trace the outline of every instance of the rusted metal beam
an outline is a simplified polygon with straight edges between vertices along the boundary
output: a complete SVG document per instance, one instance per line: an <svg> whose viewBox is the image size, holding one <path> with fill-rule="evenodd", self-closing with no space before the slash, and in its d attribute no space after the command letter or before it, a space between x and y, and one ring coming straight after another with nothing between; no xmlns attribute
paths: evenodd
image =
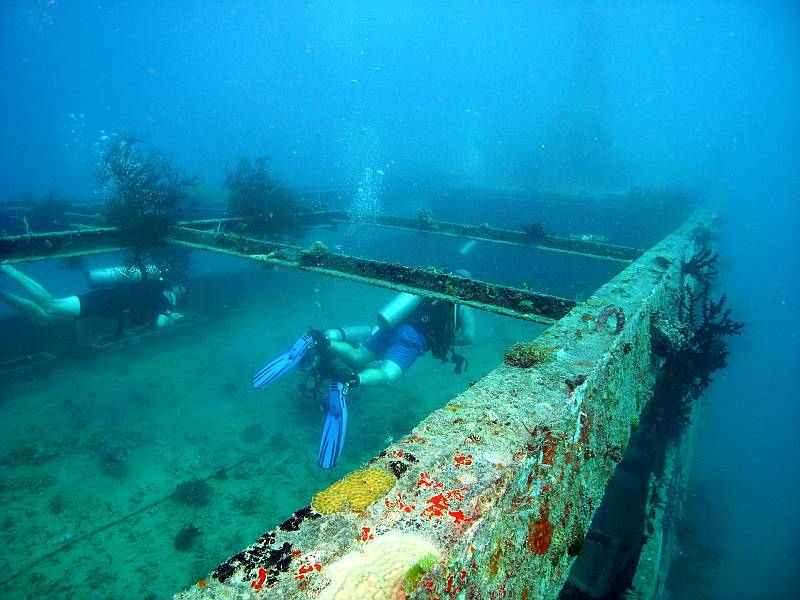
<svg viewBox="0 0 800 600"><path fill-rule="evenodd" d="M70 226L77 225L96 227L103 225L101 214L97 213L75 212L64 212L64 218L69 222Z"/></svg>
<svg viewBox="0 0 800 600"><path fill-rule="evenodd" d="M493 227L486 225L471 225L439 221L428 224L418 219L387 215L367 220L358 220L345 211L336 210L302 212L296 215L305 227L335 227L338 223L355 224L412 231L419 233L476 240L577 255L594 258L628 263L637 258L643 251L634 248L566 237L550 236L534 240L525 232ZM228 217L212 218L180 221L177 225L197 229L224 228L241 221L241 219ZM71 223L82 226L99 225L99 215L93 215L77 213L65 213Z"/></svg>
<svg viewBox="0 0 800 600"><path fill-rule="evenodd" d="M124 249L128 246L122 242L117 228L95 228L76 231L55 232L38 234L12 236L0 238L0 259L11 263L63 258L92 254L116 252Z"/></svg>
<svg viewBox="0 0 800 600"><path fill-rule="evenodd" d="M342 278L423 296L439 298L492 312L545 324L551 324L565 315L577 304L571 300L521 289L458 277L434 270L409 267L402 265L332 253L321 247L304 248L216 232L203 231L182 227L174 227L167 241L195 249L225 253L250 259Z"/></svg>
<svg viewBox="0 0 800 600"><path fill-rule="evenodd" d="M573 254L589 257L629 263L639 257L643 251L633 248L585 240L554 236L547 236L541 239L534 240L525 232L492 227L485 225L470 225L438 221L429 225L417 219L392 216L382 216L363 223L367 225L405 230L428 234L473 239L487 242L514 245L548 251ZM341 211L328 211L330 218L336 222L350 223L355 221L349 216Z"/></svg>
<svg viewBox="0 0 800 600"><path fill-rule="evenodd" d="M188 227L196 229L220 229L224 226L235 224L241 222L242 218L228 217L222 217L218 218L211 218L179 221L178 226Z"/></svg>

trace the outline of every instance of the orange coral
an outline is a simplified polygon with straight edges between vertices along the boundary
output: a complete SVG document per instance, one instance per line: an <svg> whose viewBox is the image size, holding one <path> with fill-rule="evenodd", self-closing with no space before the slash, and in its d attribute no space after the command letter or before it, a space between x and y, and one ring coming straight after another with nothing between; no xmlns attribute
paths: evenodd
<svg viewBox="0 0 800 600"><path fill-rule="evenodd" d="M546 504L542 509L540 518L536 520L531 519L528 528L526 543L527 547L533 554L544 555L547 551L551 543L554 529L553 525L549 521L549 508Z"/></svg>

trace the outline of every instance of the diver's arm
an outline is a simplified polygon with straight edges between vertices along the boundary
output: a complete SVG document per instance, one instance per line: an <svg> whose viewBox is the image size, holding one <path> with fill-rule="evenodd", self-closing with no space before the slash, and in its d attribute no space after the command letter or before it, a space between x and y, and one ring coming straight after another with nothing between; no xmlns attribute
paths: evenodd
<svg viewBox="0 0 800 600"><path fill-rule="evenodd" d="M453 341L453 346L462 346L474 343L476 332L476 326L474 310L470 307L460 306L458 310L458 319L460 323Z"/></svg>

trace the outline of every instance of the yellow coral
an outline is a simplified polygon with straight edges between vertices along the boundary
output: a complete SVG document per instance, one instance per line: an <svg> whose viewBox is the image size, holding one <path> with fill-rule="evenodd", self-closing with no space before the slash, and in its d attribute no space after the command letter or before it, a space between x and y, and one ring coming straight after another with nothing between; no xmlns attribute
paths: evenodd
<svg viewBox="0 0 800 600"><path fill-rule="evenodd" d="M362 511L393 487L396 481L392 474L380 469L370 468L352 472L343 479L335 483L328 488L316 494L312 500L312 508L322 514L332 514L346 510L357 512Z"/></svg>

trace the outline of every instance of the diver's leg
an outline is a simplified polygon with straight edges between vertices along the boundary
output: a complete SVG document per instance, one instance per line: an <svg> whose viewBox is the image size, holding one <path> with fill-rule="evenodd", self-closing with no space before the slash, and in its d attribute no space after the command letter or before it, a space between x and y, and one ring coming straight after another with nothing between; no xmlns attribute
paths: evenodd
<svg viewBox="0 0 800 600"><path fill-rule="evenodd" d="M36 303L32 301L4 291L0 291L0 298L22 314L29 316L38 320L48 320L53 317L43 310L43 308Z"/></svg>
<svg viewBox="0 0 800 600"><path fill-rule="evenodd" d="M375 353L362 346L355 348L347 342L337 342L333 341L327 351L340 359L353 369L360 369L379 358Z"/></svg>
<svg viewBox="0 0 800 600"><path fill-rule="evenodd" d="M23 288L47 315L62 317L78 317L80 314L80 302L77 296L71 296L63 298L53 298L42 285L15 268L9 265L0 265L0 272L5 274Z"/></svg>
<svg viewBox="0 0 800 600"><path fill-rule="evenodd" d="M49 315L57 317L72 317L76 318L80 316L81 311L80 306L80 300L78 296L70 296L62 298L54 298L42 307Z"/></svg>
<svg viewBox="0 0 800 600"><path fill-rule="evenodd" d="M389 385L398 380L403 374L402 368L394 362L390 360L383 360L379 368L370 368L363 371L358 374L359 384L368 386Z"/></svg>
<svg viewBox="0 0 800 600"><path fill-rule="evenodd" d="M5 264L0 267L0 272L6 275L23 288L26 293L30 295L35 302L41 305L53 300L52 297L42 285L12 266Z"/></svg>

